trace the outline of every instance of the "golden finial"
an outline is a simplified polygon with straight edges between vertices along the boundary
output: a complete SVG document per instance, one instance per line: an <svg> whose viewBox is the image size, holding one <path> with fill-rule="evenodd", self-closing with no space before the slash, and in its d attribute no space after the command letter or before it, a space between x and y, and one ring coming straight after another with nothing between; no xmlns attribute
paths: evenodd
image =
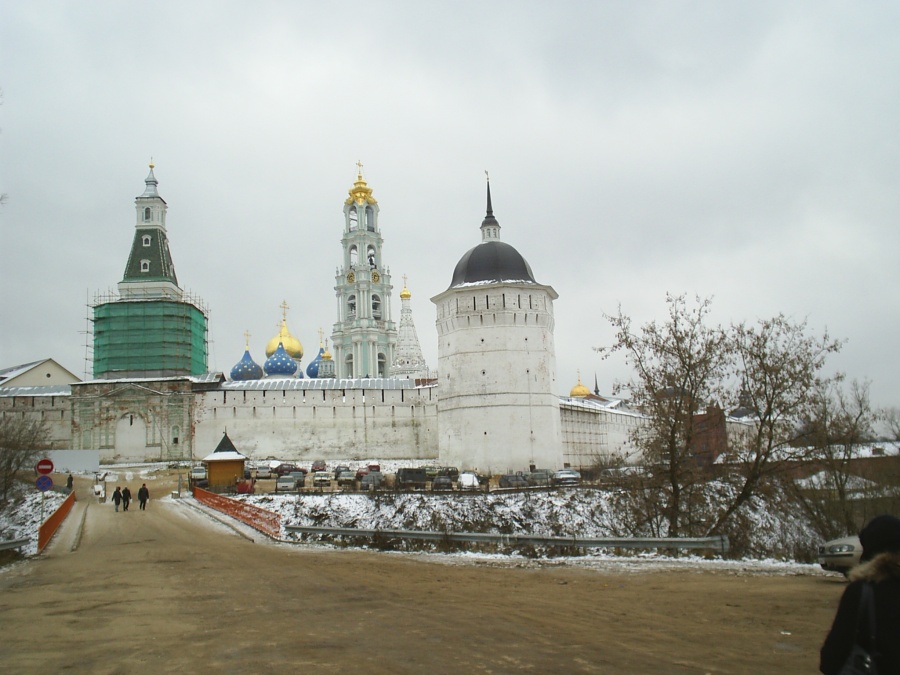
<svg viewBox="0 0 900 675"><path fill-rule="evenodd" d="M282 300L284 301L279 305L281 307L283 314L283 320L287 320L286 319L287 310L289 309L289 305L287 304L286 300Z"/></svg>
<svg viewBox="0 0 900 675"><path fill-rule="evenodd" d="M151 157L149 165L150 166L148 167L152 169L155 168L155 164L154 164L152 156Z"/></svg>
<svg viewBox="0 0 900 675"><path fill-rule="evenodd" d="M249 351L249 340L251 336L251 334L248 330L244 332L245 342L245 349Z"/></svg>
<svg viewBox="0 0 900 675"><path fill-rule="evenodd" d="M411 299L411 294L407 287L407 275L403 274L403 288L400 293L400 299Z"/></svg>
<svg viewBox="0 0 900 675"><path fill-rule="evenodd" d="M356 164L357 164L358 170L358 174L361 179L362 176L362 169L363 165L360 159Z"/></svg>
<svg viewBox="0 0 900 675"><path fill-rule="evenodd" d="M323 346L324 332L321 326L318 330L319 338L320 342L320 346Z"/></svg>

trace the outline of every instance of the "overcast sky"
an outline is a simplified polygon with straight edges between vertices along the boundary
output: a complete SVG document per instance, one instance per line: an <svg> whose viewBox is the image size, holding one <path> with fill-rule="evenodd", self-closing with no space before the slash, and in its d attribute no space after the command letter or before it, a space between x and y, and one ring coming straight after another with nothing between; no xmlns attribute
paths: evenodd
<svg viewBox="0 0 900 675"><path fill-rule="evenodd" d="M622 309L639 324L666 315L665 293L712 296L715 321L754 321L781 313L848 341L828 367L871 382L875 405L900 405L900 264L900 4L893 2L385 2L59 2L11 0L0 5L0 169L2 264L0 368L49 357L84 376L88 304L97 292L113 291L123 275L135 224L134 198L142 193L151 155L168 212L168 236L180 285L203 298L209 308L210 369L228 371L242 357L247 329L252 357L262 364L266 342L277 333L283 299L289 304L288 327L305 346L304 367L317 349L319 327L329 336L336 317L334 274L341 261L342 208L359 161L380 208L384 263L394 276L393 319L399 322L402 275L407 274L417 332L429 365L438 365L433 297L448 287L456 261L479 240L485 205L484 170L489 170L501 236L528 260L538 281L554 286L558 380L564 394L581 378L606 393L628 374L621 362L603 362L593 348L609 344L614 333L603 315Z"/></svg>

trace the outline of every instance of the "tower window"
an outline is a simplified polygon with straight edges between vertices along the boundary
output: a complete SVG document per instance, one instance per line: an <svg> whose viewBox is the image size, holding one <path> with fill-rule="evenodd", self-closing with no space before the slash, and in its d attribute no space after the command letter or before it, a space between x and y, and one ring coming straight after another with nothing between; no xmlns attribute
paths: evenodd
<svg viewBox="0 0 900 675"><path fill-rule="evenodd" d="M372 313L374 319L379 320L382 318L381 307L381 301L379 295L372 295Z"/></svg>
<svg viewBox="0 0 900 675"><path fill-rule="evenodd" d="M349 258L350 266L352 267L356 265L358 260L358 251L356 246L351 246L349 250Z"/></svg>
<svg viewBox="0 0 900 675"><path fill-rule="evenodd" d="M347 305L348 315L348 319L356 319L356 296L352 295L348 297Z"/></svg>
<svg viewBox="0 0 900 675"><path fill-rule="evenodd" d="M142 259L140 262L140 271L143 273L149 273L150 271L150 261L146 259Z"/></svg>
<svg viewBox="0 0 900 675"><path fill-rule="evenodd" d="M151 245L151 236L145 234L142 238L142 245L145 247L150 247Z"/></svg>
<svg viewBox="0 0 900 675"><path fill-rule="evenodd" d="M151 219L151 210L149 207L145 207L143 215L143 220L146 221L150 221Z"/></svg>
<svg viewBox="0 0 900 675"><path fill-rule="evenodd" d="M357 230L358 226L358 215L356 209L351 207L349 214L349 230L353 231Z"/></svg>
<svg viewBox="0 0 900 675"><path fill-rule="evenodd" d="M366 229L373 232L375 231L374 216L374 210L370 207L366 207Z"/></svg>

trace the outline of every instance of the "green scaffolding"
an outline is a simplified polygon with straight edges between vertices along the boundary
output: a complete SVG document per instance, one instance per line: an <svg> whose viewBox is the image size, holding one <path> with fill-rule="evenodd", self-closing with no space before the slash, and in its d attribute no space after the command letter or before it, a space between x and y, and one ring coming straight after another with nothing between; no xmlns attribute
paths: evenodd
<svg viewBox="0 0 900 675"><path fill-rule="evenodd" d="M202 374L207 372L207 318L203 310L188 302L164 300L120 300L94 305L93 328L94 343L93 362L94 378L125 377L152 377Z"/></svg>

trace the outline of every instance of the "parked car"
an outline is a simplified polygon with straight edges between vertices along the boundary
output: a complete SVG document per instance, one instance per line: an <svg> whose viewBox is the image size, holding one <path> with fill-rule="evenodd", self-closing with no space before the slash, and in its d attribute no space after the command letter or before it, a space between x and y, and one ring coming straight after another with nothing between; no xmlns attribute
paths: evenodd
<svg viewBox="0 0 900 675"><path fill-rule="evenodd" d="M451 481L456 482L459 476L459 472L458 468L454 467L440 467L438 472L438 476L445 476L450 477Z"/></svg>
<svg viewBox="0 0 900 675"><path fill-rule="evenodd" d="M382 488L385 482L384 475L379 471L368 471L362 478L360 482L360 489L364 491L373 491Z"/></svg>
<svg viewBox="0 0 900 675"><path fill-rule="evenodd" d="M433 480L433 478L439 474L440 467L431 465L427 465L419 468L425 472L426 480Z"/></svg>
<svg viewBox="0 0 900 675"><path fill-rule="evenodd" d="M458 488L461 490L475 491L480 489L480 483L477 475L472 472L460 472L458 480Z"/></svg>
<svg viewBox="0 0 900 675"><path fill-rule="evenodd" d="M432 491L440 491L453 490L453 482L449 476L443 475L438 475L433 479L431 487L432 487Z"/></svg>
<svg viewBox="0 0 900 675"><path fill-rule="evenodd" d="M322 470L315 472L313 478L313 487L331 487L332 476L330 472Z"/></svg>
<svg viewBox="0 0 900 675"><path fill-rule="evenodd" d="M342 472L350 471L350 467L345 465L338 465L334 470L334 478L337 480Z"/></svg>
<svg viewBox="0 0 900 675"><path fill-rule="evenodd" d="M505 474L500 476L499 483L499 488L521 488L530 486L526 477L522 474Z"/></svg>
<svg viewBox="0 0 900 675"><path fill-rule="evenodd" d="M842 573L846 576L852 568L859 564L862 552L862 548L858 536L849 536L826 542L818 548L818 562L823 569L830 571L837 571Z"/></svg>
<svg viewBox="0 0 900 675"><path fill-rule="evenodd" d="M553 476L553 472L545 469L535 469L534 471L524 474L529 483L529 485L542 487L551 485Z"/></svg>
<svg viewBox="0 0 900 675"><path fill-rule="evenodd" d="M192 466L190 473L190 477L192 481L205 480L207 479L207 471L205 466L202 465Z"/></svg>
<svg viewBox="0 0 900 675"><path fill-rule="evenodd" d="M271 468L268 464L259 464L256 469L256 479L267 479L272 477L272 473Z"/></svg>
<svg viewBox="0 0 900 675"><path fill-rule="evenodd" d="M275 474L279 477L286 475L299 469L293 464L291 463L283 463L278 465L275 469Z"/></svg>
<svg viewBox="0 0 900 675"><path fill-rule="evenodd" d="M294 478L297 489L305 487L306 473L302 471L294 471L286 475Z"/></svg>
<svg viewBox="0 0 900 675"><path fill-rule="evenodd" d="M553 477L552 482L553 486L575 486L581 484L581 476L578 471L571 469L563 469L556 472Z"/></svg>
<svg viewBox="0 0 900 675"><path fill-rule="evenodd" d="M317 460L312 463L311 470L312 473L315 473L319 471L326 471L326 462L323 460Z"/></svg>
<svg viewBox="0 0 900 675"><path fill-rule="evenodd" d="M419 489L424 490L428 479L426 469L424 468L402 468L397 470L395 486L398 490L413 489Z"/></svg>
<svg viewBox="0 0 900 675"><path fill-rule="evenodd" d="M337 477L337 485L343 487L354 487L356 480L356 473L348 469L345 470L340 472L340 473Z"/></svg>
<svg viewBox="0 0 900 675"><path fill-rule="evenodd" d="M296 480L295 478L289 475L285 475L277 478L275 486L275 492L282 492L293 491L297 489Z"/></svg>

